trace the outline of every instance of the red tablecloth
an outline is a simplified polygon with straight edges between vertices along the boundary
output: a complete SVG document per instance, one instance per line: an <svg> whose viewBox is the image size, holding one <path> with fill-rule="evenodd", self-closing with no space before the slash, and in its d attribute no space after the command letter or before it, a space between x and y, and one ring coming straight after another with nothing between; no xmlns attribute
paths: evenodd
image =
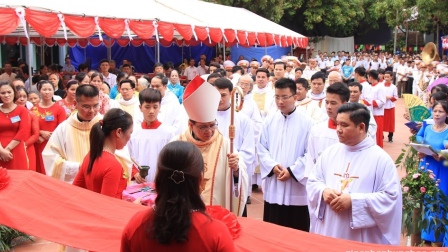
<svg viewBox="0 0 448 252"><path fill-rule="evenodd" d="M8 226L49 241L93 251L119 251L121 233L130 218L138 211L145 209L147 207L104 196L31 171L8 171L10 178L9 185L0 190L0 224ZM234 242L238 251L353 251L358 250L388 251L409 251L411 247L399 247L362 243L326 237L283 227L248 218L237 218L242 228L240 236ZM440 251L442 248L423 248L413 247L411 251Z"/></svg>

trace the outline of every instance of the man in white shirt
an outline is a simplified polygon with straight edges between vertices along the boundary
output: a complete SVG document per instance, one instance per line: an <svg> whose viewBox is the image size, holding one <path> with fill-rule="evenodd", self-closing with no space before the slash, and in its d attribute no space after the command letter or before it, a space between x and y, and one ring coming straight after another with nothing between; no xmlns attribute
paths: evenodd
<svg viewBox="0 0 448 252"><path fill-rule="evenodd" d="M184 76L188 79L186 80L190 81L197 75L199 75L198 69L195 66L195 61L192 57L189 62L189 66L184 70Z"/></svg>
<svg viewBox="0 0 448 252"><path fill-rule="evenodd" d="M110 65L109 64L109 60L105 59L102 59L100 65L100 71L103 77L103 80L109 84L110 88L113 88L117 83L116 81L117 77L116 75L109 72Z"/></svg>
<svg viewBox="0 0 448 252"><path fill-rule="evenodd" d="M201 59L199 62L199 66L197 68L197 72L199 76L207 74L208 72L209 67L207 66L206 65L205 59Z"/></svg>
<svg viewBox="0 0 448 252"><path fill-rule="evenodd" d="M404 59L400 59L399 64L397 67L397 74L396 72L397 80L397 87L398 97L401 98L405 88L407 79L406 75L407 73L407 67L404 62Z"/></svg>
<svg viewBox="0 0 448 252"><path fill-rule="evenodd" d="M12 66L10 62L5 62L3 67L4 73L0 75L0 81L8 81L12 83L16 77L16 74L14 73L12 73Z"/></svg>

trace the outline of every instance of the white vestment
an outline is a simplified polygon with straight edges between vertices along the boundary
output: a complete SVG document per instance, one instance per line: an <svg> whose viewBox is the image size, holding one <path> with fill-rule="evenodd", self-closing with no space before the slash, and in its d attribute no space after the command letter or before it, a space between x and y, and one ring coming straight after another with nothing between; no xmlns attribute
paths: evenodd
<svg viewBox="0 0 448 252"><path fill-rule="evenodd" d="M139 100L136 96L134 96L129 100L127 101L122 98L124 97L120 97L117 101L115 106L116 106L127 112L134 118L143 118L143 116L139 106L140 105Z"/></svg>
<svg viewBox="0 0 448 252"><path fill-rule="evenodd" d="M254 166L256 154L255 144L254 127L251 120L242 111L234 113L235 137L234 142L234 152L238 152L246 164L248 176L250 176L248 183L248 191L252 184L252 175L253 175L255 166ZM229 130L231 115L231 111L232 110L228 109L224 111L217 111L216 119L218 123L218 128L221 133L227 138L229 138ZM243 106L247 104L245 102Z"/></svg>
<svg viewBox="0 0 448 252"><path fill-rule="evenodd" d="M258 88L255 84L252 92L252 96L258 107L260 112L261 117L264 119L270 111L277 109L274 100L274 94L275 94L272 88L271 88L268 83L264 88Z"/></svg>
<svg viewBox="0 0 448 252"><path fill-rule="evenodd" d="M129 150L130 156L134 158L141 166L145 165L150 167L146 181L149 182L154 182L154 180L157 168L157 162L159 154L161 150L166 144L170 142L174 135L172 131L172 128L162 123L157 129L143 129L140 123L134 123L134 130L128 143L127 142L127 146Z"/></svg>
<svg viewBox="0 0 448 252"><path fill-rule="evenodd" d="M296 107L297 107L304 110L303 111L313 119L315 123L319 123L322 122L324 117L322 111L317 102L310 99L310 98L306 98L300 101L296 101ZM326 116L326 112L325 110L325 114Z"/></svg>
<svg viewBox="0 0 448 252"><path fill-rule="evenodd" d="M394 162L386 152L382 149L371 138L367 137L355 146L348 146L341 143L334 144L323 152L309 176L306 188L308 195L310 214L316 218L314 233L337 238L370 243L399 245L401 236L402 202L401 188ZM323 191L328 188L350 194L352 208L341 212L333 211L323 199Z"/></svg>
<svg viewBox="0 0 448 252"><path fill-rule="evenodd" d="M290 114L285 116L279 111L267 117L264 122L262 128L259 142L257 146L260 161L261 175L263 182L263 197L266 202L273 204L292 206L300 206L307 205L307 199L305 187L306 182L305 171L306 162L305 157L306 150L309 132L314 123L311 118L300 110L297 109ZM272 173L273 167L279 164L291 172L291 178L286 181L280 181Z"/></svg>

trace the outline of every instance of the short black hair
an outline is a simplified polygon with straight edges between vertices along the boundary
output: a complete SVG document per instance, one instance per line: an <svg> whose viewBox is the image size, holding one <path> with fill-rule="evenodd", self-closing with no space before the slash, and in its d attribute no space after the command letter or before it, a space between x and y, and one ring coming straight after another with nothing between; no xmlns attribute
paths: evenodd
<svg viewBox="0 0 448 252"><path fill-rule="evenodd" d="M324 83L325 81L325 74L322 72L317 72L311 76L311 81L316 80L314 79L319 79L319 78L323 80Z"/></svg>
<svg viewBox="0 0 448 252"><path fill-rule="evenodd" d="M129 64L124 64L123 63L122 68L127 67L131 68L131 65Z"/></svg>
<svg viewBox="0 0 448 252"><path fill-rule="evenodd" d="M358 67L355 69L355 73L356 73L361 76L364 77L366 76L366 70L365 68L361 66L362 67Z"/></svg>
<svg viewBox="0 0 448 252"><path fill-rule="evenodd" d="M274 62L274 69L276 65L283 65L283 69L286 69L286 63L282 61L276 61L278 62Z"/></svg>
<svg viewBox="0 0 448 252"><path fill-rule="evenodd" d="M100 65L103 63L108 63L109 65L109 60L108 59L104 59L100 61Z"/></svg>
<svg viewBox="0 0 448 252"><path fill-rule="evenodd" d="M292 94L295 95L296 93L296 85L294 81L288 78L281 78L275 82L275 89L285 89L289 88Z"/></svg>
<svg viewBox="0 0 448 252"><path fill-rule="evenodd" d="M265 73L268 78L269 76L269 70L265 68L258 68L256 72L256 76L259 72L261 72Z"/></svg>
<svg viewBox="0 0 448 252"><path fill-rule="evenodd" d="M162 97L160 92L161 91L150 88L146 88L139 93L139 99L140 105L143 105L143 103L161 103Z"/></svg>
<svg viewBox="0 0 448 252"><path fill-rule="evenodd" d="M370 70L368 73L368 77L369 76L375 80L378 80L379 79L379 75L378 71L374 70Z"/></svg>
<svg viewBox="0 0 448 252"><path fill-rule="evenodd" d="M392 78L393 75L391 71L385 71L384 75L385 74L389 74Z"/></svg>
<svg viewBox="0 0 448 252"><path fill-rule="evenodd" d="M232 73L237 73L235 72L240 71L242 76L243 74L244 76L245 72L244 69L242 67L238 66L233 66L232 69Z"/></svg>
<svg viewBox="0 0 448 252"><path fill-rule="evenodd" d="M378 71L378 74L383 74L384 75L385 74L385 70L382 68L380 68L376 71Z"/></svg>
<svg viewBox="0 0 448 252"><path fill-rule="evenodd" d="M91 98L99 96L99 89L96 87L92 85L80 85L76 90L75 96L78 103L81 98L81 96L88 97L86 98Z"/></svg>
<svg viewBox="0 0 448 252"><path fill-rule="evenodd" d="M222 76L220 74L216 73L211 73L213 74L209 74L208 78L207 76L207 81L208 81L212 78L221 78Z"/></svg>
<svg viewBox="0 0 448 252"><path fill-rule="evenodd" d="M233 89L233 85L232 83L229 79L225 78L217 78L213 84L217 89L228 89L230 93Z"/></svg>
<svg viewBox="0 0 448 252"><path fill-rule="evenodd" d="M365 132L369 131L368 130L370 118L370 113L368 109L365 105L358 103L345 103L338 108L338 114L343 113L348 113L350 114L349 119L357 126L361 123L365 123ZM329 87L336 85L334 84Z"/></svg>
<svg viewBox="0 0 448 252"><path fill-rule="evenodd" d="M209 67L213 66L217 68L217 69L220 68L221 68L219 63L215 62L213 62L209 64Z"/></svg>
<svg viewBox="0 0 448 252"><path fill-rule="evenodd" d="M432 97L434 101L438 101L438 102L442 101L446 102L447 100L447 94L441 91L439 91L434 93L431 95L431 99Z"/></svg>
<svg viewBox="0 0 448 252"><path fill-rule="evenodd" d="M84 70L84 69L88 69L88 65L87 65L83 63L81 63L78 67L78 71L80 72Z"/></svg>
<svg viewBox="0 0 448 252"><path fill-rule="evenodd" d="M163 64L161 63L155 63L154 65L154 69L157 67L162 67L163 69Z"/></svg>
<svg viewBox="0 0 448 252"><path fill-rule="evenodd" d="M225 69L219 68L217 69L216 69L214 73L216 73L220 75L222 77L226 77L227 73Z"/></svg>
<svg viewBox="0 0 448 252"><path fill-rule="evenodd" d="M163 65L163 69L166 71L170 69L170 68L173 69L174 69L174 65L173 62L169 61L165 62Z"/></svg>
<svg viewBox="0 0 448 252"><path fill-rule="evenodd" d="M131 87L132 88L134 89L136 84L130 79L124 79L120 81L119 84L120 89L122 85L126 83L129 83Z"/></svg>
<svg viewBox="0 0 448 252"><path fill-rule="evenodd" d="M296 80L295 81L296 84L301 84L305 89L309 89L309 85L308 81L304 78L299 78Z"/></svg>
<svg viewBox="0 0 448 252"><path fill-rule="evenodd" d="M350 82L349 84L348 82L348 87L349 87L357 86L359 89L361 93L362 91L363 86L358 82Z"/></svg>
<svg viewBox="0 0 448 252"><path fill-rule="evenodd" d="M295 72L299 71L303 73L303 69L299 67L297 68L295 68Z"/></svg>
<svg viewBox="0 0 448 252"><path fill-rule="evenodd" d="M162 82L162 86L163 84L163 79L165 78L164 74L160 73L156 74L151 78L151 80L148 82L151 83L152 79L153 79L156 78L161 80Z"/></svg>
<svg viewBox="0 0 448 252"><path fill-rule="evenodd" d="M328 87L326 91L326 93L333 94L335 94L339 96L342 102L348 102L350 97L350 91L348 87L345 83L340 82L336 82Z"/></svg>

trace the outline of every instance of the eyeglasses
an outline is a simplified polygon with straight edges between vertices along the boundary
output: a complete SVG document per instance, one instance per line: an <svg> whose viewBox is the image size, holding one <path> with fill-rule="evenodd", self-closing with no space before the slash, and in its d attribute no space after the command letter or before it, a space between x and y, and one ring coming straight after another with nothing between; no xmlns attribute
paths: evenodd
<svg viewBox="0 0 448 252"><path fill-rule="evenodd" d="M285 101L289 99L295 95L285 96L280 96L282 97L274 95L274 99L277 101L280 100Z"/></svg>
<svg viewBox="0 0 448 252"><path fill-rule="evenodd" d="M89 110L93 110L91 109L95 110L99 108L100 106L100 104L95 104L97 105L81 105L81 108L84 110L88 111Z"/></svg>
<svg viewBox="0 0 448 252"><path fill-rule="evenodd" d="M210 125L206 126L208 125L202 125L196 127L203 133L209 130L215 130L217 128L218 124L216 121L214 124ZM196 123L193 124L196 125Z"/></svg>

